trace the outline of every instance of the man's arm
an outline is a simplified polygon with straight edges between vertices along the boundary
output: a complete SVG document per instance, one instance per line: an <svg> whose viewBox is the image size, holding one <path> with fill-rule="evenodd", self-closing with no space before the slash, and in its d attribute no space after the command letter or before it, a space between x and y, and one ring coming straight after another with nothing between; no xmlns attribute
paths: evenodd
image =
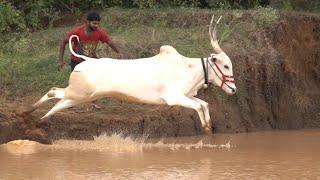
<svg viewBox="0 0 320 180"><path fill-rule="evenodd" d="M109 40L107 43L109 46L110 47L117 53L120 54L120 50L118 48L112 40Z"/></svg>

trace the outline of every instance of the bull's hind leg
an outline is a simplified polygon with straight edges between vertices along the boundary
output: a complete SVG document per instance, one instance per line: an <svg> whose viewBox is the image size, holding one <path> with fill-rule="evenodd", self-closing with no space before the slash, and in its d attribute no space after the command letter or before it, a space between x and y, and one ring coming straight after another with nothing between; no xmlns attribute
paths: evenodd
<svg viewBox="0 0 320 180"><path fill-rule="evenodd" d="M79 101L67 99L63 99L59 101L46 115L41 118L42 119L43 119L52 115L55 113L64 109L72 107L80 103Z"/></svg>
<svg viewBox="0 0 320 180"><path fill-rule="evenodd" d="M49 100L54 99L61 99L65 98L65 89L63 88L58 88L54 87L46 93L41 99L34 104L32 106L30 109L24 112L26 114L30 113L34 111L39 107L40 107L40 105Z"/></svg>

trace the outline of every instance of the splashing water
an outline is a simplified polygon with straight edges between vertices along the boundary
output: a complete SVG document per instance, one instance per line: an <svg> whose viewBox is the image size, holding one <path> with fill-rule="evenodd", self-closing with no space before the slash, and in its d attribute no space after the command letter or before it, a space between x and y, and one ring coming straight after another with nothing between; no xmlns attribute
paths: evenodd
<svg viewBox="0 0 320 180"><path fill-rule="evenodd" d="M195 143L183 144L169 143L165 143L162 141L160 141L154 144L152 143L148 143L144 144L145 147L152 148L168 148L172 150L185 149L189 150L193 149L208 148L224 148L229 149L232 147L230 143L230 141L225 144L215 145L217 144L207 144L203 142L203 140L198 141L200 142Z"/></svg>
<svg viewBox="0 0 320 180"><path fill-rule="evenodd" d="M110 136L105 135L97 136L99 137L94 137L94 141L72 140L60 140L56 141L53 143L53 147L57 149L74 150L87 150L106 151L113 151L118 153L121 152L137 152L142 150L142 143L137 142L132 139L132 138L128 137L124 138L121 135L115 134Z"/></svg>
<svg viewBox="0 0 320 180"><path fill-rule="evenodd" d="M198 142L194 143L186 142L188 143L177 143L173 142L165 143L163 139L158 141L154 143L150 140L145 137L135 139L131 137L124 137L120 134L114 134L110 136L106 135L102 135L94 137L94 141L72 140L58 140L53 143L53 147L57 149L74 150L93 150L102 152L104 151L120 153L123 152L142 152L143 150L156 148L159 149L164 149L164 148L172 150L177 150L184 149L188 150L204 148L222 148L229 149L233 147L230 142L230 141L225 144L208 144L203 142L203 140L199 140Z"/></svg>

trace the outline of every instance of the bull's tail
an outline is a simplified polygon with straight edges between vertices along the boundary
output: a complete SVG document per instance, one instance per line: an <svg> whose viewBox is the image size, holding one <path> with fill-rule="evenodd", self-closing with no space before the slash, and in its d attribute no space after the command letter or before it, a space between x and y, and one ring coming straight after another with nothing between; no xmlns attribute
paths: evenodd
<svg viewBox="0 0 320 180"><path fill-rule="evenodd" d="M71 35L69 39L69 48L71 53L75 56L79 58L81 58L85 60L90 60L94 59L83 55L78 54L75 52L74 51L72 47L72 43L70 42L72 42L72 38L74 38L74 37L78 39L76 40L80 43L79 37L76 35Z"/></svg>

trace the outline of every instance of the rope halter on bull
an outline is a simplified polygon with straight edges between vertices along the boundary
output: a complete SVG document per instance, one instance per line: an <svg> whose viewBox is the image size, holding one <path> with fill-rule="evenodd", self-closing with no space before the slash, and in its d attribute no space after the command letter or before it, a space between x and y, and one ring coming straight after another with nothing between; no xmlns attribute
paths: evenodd
<svg viewBox="0 0 320 180"><path fill-rule="evenodd" d="M220 88L222 88L223 84L224 84L230 88L230 89L234 89L225 82L228 82L235 83L234 76L225 75L216 63L216 60L214 56L210 56L209 58L206 58L206 60L203 59L205 58L201 58L203 70L204 72L204 77L205 81L203 87L206 88L207 88L209 83L208 80L208 65L210 65L211 69L215 72L216 76L221 80L221 83ZM213 62L214 65L218 70L221 75L220 77L219 75L215 69L213 67L212 63L209 62ZM203 61L207 61L205 62Z"/></svg>

